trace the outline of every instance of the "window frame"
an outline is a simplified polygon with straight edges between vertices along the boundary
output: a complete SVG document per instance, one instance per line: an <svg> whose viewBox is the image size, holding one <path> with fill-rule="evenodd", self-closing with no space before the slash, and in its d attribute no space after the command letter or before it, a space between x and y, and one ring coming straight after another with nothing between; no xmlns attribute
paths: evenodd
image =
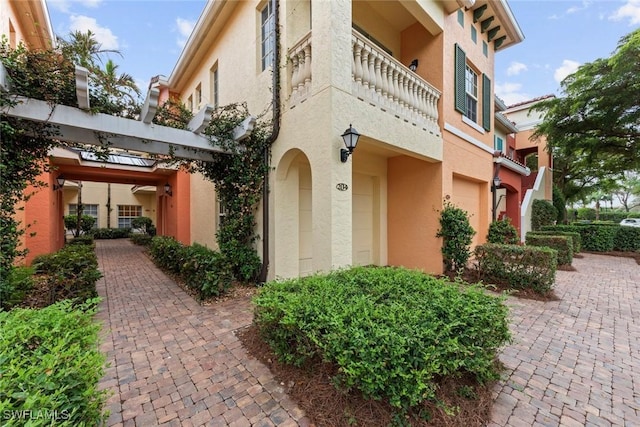
<svg viewBox="0 0 640 427"><path fill-rule="evenodd" d="M99 204L87 204L83 203L83 211L82 215L87 215L92 217L96 220L94 224L93 228L98 228L99 218ZM68 215L77 215L77 209L78 203L68 203ZM92 212L88 212L88 210L92 210L95 209L95 214Z"/></svg>
<svg viewBox="0 0 640 427"><path fill-rule="evenodd" d="M210 75L211 99L215 108L219 107L219 81L218 64L217 60L210 70Z"/></svg>
<svg viewBox="0 0 640 427"><path fill-rule="evenodd" d="M117 205L117 228L120 229L127 228L131 228L131 221L133 218L142 217L142 205ZM129 212L124 212L130 214L132 210L131 208L135 208L138 213L137 215L122 215L122 210L125 209ZM121 220L129 220L127 221L129 225L122 226Z"/></svg>
<svg viewBox="0 0 640 427"><path fill-rule="evenodd" d="M468 64L466 64L465 73L465 111L463 114L469 119L475 123L478 123L478 73Z"/></svg>
<svg viewBox="0 0 640 427"><path fill-rule="evenodd" d="M273 64L275 57L275 20L274 11L272 7L272 2L268 0L264 6L259 10L260 20L260 35L261 57L261 71L264 71L273 66Z"/></svg>

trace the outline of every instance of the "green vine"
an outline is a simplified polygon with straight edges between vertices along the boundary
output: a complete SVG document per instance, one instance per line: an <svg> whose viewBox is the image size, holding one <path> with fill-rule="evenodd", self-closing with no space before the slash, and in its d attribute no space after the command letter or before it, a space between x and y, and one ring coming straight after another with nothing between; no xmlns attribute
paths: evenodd
<svg viewBox="0 0 640 427"><path fill-rule="evenodd" d="M271 125L261 120L255 127L250 136L239 143L233 140L233 130L243 122L250 115L245 104L233 104L216 110L205 134L217 138L217 144L230 154L216 154L209 162L199 161L194 168L215 184L218 197L226 211L226 215L217 234L220 251L226 256L234 276L239 280L248 281L256 280L261 264L261 262L254 245L258 237L255 231L256 221L255 215L262 196L262 192L269 166L264 160L265 151L269 149Z"/></svg>

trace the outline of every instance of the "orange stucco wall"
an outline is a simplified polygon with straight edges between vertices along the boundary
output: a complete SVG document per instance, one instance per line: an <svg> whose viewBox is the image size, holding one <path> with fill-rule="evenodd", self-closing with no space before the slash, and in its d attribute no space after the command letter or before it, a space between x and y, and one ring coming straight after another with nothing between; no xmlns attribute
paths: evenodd
<svg viewBox="0 0 640 427"><path fill-rule="evenodd" d="M389 158L387 166L388 194L388 261L390 265L400 265L410 268L419 268L439 275L443 270L442 258L440 250L441 244L440 239L435 237L439 226L439 216L438 212L442 206L442 169L440 163L430 163L406 156Z"/></svg>
<svg viewBox="0 0 640 427"><path fill-rule="evenodd" d="M36 188L31 186L26 189L25 194L32 194L25 206L23 226L27 226L24 241L29 251L24 261L28 266L36 256L53 252L61 248L64 244L64 236L62 191L53 191L54 183L54 175L47 172L40 175L38 180L45 182L48 186Z"/></svg>
<svg viewBox="0 0 640 427"><path fill-rule="evenodd" d="M191 244L190 197L190 175L181 169L174 174L170 175L165 181L158 181L157 188L162 189L166 183L170 183L172 190L172 195L166 195L163 190L157 192L158 218L158 233L161 235L170 236L187 245Z"/></svg>

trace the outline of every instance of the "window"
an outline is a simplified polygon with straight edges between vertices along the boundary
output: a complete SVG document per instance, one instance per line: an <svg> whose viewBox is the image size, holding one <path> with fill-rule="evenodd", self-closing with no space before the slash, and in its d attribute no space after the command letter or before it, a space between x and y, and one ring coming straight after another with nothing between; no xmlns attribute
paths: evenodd
<svg viewBox="0 0 640 427"><path fill-rule="evenodd" d="M267 3L261 12L261 60L262 72L273 65L275 44L275 19L271 1L267 1Z"/></svg>
<svg viewBox="0 0 640 427"><path fill-rule="evenodd" d="M482 128L490 132L492 119L491 114L492 95L491 90L491 82L488 76L482 75L481 99L479 99L479 75L470 64L467 63L465 52L456 43L454 59L455 61L454 76L455 98L454 106L457 111L474 123L478 123L478 103L481 102L482 122Z"/></svg>
<svg viewBox="0 0 640 427"><path fill-rule="evenodd" d="M464 27L464 13L462 9L459 9L457 13L457 19L459 24L463 27Z"/></svg>
<svg viewBox="0 0 640 427"><path fill-rule="evenodd" d="M211 99L215 108L219 107L218 90L218 64L216 63L210 71L210 80L211 80L210 84L211 90Z"/></svg>
<svg viewBox="0 0 640 427"><path fill-rule="evenodd" d="M142 206L136 205L118 205L118 228L131 228L131 223L132 219L138 217L142 216Z"/></svg>
<svg viewBox="0 0 640 427"><path fill-rule="evenodd" d="M482 44L483 48L483 53L485 57L488 57L488 46L486 42L484 40Z"/></svg>
<svg viewBox="0 0 640 427"><path fill-rule="evenodd" d="M188 99L187 103L187 107L189 110L189 111L193 112L194 108L193 100L193 96L189 96Z"/></svg>
<svg viewBox="0 0 640 427"><path fill-rule="evenodd" d="M94 228L98 227L98 204L83 204L83 210L82 214L90 216L96 219L96 221L94 224ZM78 211L78 204L69 204L68 209L70 215L77 215Z"/></svg>
<svg viewBox="0 0 640 427"><path fill-rule="evenodd" d="M466 108L464 115L470 119L474 122L477 122L477 107L478 101L477 97L478 93L478 77L474 70L472 70L467 64L465 75Z"/></svg>
<svg viewBox="0 0 640 427"><path fill-rule="evenodd" d="M473 26L471 26L471 38L474 43L477 43L477 31L475 27Z"/></svg>
<svg viewBox="0 0 640 427"><path fill-rule="evenodd" d="M195 103L196 109L199 109L201 107L202 99L202 93L201 84L198 84L195 91Z"/></svg>
<svg viewBox="0 0 640 427"><path fill-rule="evenodd" d="M495 136L494 143L494 150L502 152L503 150L503 140L501 137Z"/></svg>

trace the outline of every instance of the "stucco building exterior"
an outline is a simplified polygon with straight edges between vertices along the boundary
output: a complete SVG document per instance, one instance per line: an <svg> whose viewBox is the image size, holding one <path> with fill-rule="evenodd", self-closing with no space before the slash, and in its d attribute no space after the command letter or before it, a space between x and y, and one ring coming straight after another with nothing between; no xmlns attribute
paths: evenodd
<svg viewBox="0 0 640 427"><path fill-rule="evenodd" d="M443 268L438 237L439 212L447 202L465 209L476 232L473 245L483 243L493 215L522 218L520 210L523 194L522 180L529 170L508 151L515 134L520 142L517 111L508 108L494 96L494 55L525 38L506 0L326 1L313 0L209 1L170 76L153 78L150 87L160 89L160 101L176 96L196 114L206 105L245 103L253 116L276 117L279 127L271 150L268 201L260 207L257 250L269 262L267 279L304 275L349 265L400 265L440 274ZM213 185L201 176L157 164L123 166L119 160L97 166L77 152L56 148L51 160L58 169L45 177L52 188L61 173L67 179L63 191L41 192L37 218L25 218L27 223L36 221L46 234L26 243L33 255L57 249L64 240L59 218L73 211L79 181L83 183L82 203L92 206L101 227L121 225L117 206L139 206L141 214L153 218L159 234L173 236L185 243L199 243L216 248L215 234L224 208L218 202ZM345 162L341 160L342 134L352 126L360 135L358 145ZM4 0L2 20L7 21L7 12L23 2ZM504 179L493 192L497 173ZM52 218L50 231L45 228L46 215ZM47 14L44 2L28 2L41 8ZM12 28L20 27L12 17ZM163 190L168 183L171 195Z"/></svg>
<svg viewBox="0 0 640 427"><path fill-rule="evenodd" d="M494 175L494 57L500 50L523 40L523 35L506 1L300 1L217 1L208 3L171 75L163 84L164 96L176 95L195 112L205 103L219 105L245 101L253 114L269 113L276 86L281 104L280 131L272 147L267 233L261 232L270 261L269 278L296 276L353 264L400 265L441 273L440 241L436 237L439 214L445 200L468 211L476 233L474 244L483 243L492 214L491 187ZM216 225L214 217L200 214L216 208L213 186L194 175L189 176L193 199L191 205L192 240L212 246L216 244L198 232ZM345 163L341 162L342 134L352 125L361 135L356 149Z"/></svg>

